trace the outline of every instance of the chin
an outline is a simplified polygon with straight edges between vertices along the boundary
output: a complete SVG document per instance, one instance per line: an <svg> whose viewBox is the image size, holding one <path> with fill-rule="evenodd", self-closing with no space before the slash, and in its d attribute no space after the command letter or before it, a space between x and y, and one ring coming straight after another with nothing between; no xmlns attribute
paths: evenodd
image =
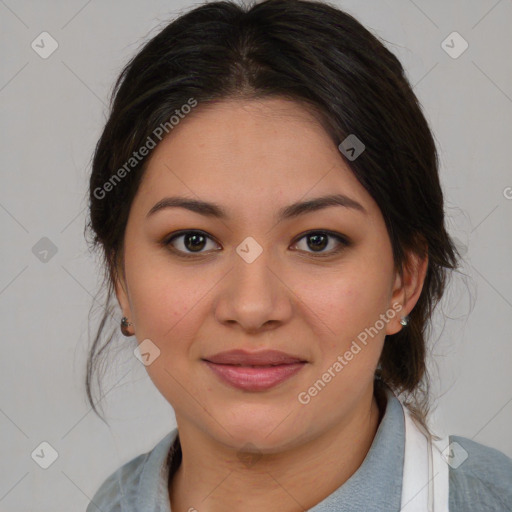
<svg viewBox="0 0 512 512"><path fill-rule="evenodd" d="M301 438L311 434L311 427L304 426L293 417L293 413L287 417L288 412L283 407L279 407L280 414L264 414L261 410L259 414L254 410L250 413L241 414L236 418L240 421L223 421L219 418L219 422L225 429L216 424L215 428L223 443L239 449L249 444L247 451L253 450L262 453L278 453L299 443Z"/></svg>

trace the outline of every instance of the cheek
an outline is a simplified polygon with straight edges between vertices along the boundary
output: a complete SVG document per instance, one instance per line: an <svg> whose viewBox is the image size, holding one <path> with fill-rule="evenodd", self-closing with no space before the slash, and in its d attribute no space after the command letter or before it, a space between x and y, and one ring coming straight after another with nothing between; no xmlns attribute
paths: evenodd
<svg viewBox="0 0 512 512"><path fill-rule="evenodd" d="M301 298L302 308L301 314L307 317L309 323L317 326L319 337L323 339L321 350L326 355L349 346L354 339L362 332L374 325L382 313L386 311L389 305L390 293L389 283L391 278L389 274L390 269L383 265L379 267L377 262L373 262L372 268L367 260L362 264L346 265L344 269L308 281L308 285L300 287L300 291L297 295Z"/></svg>
<svg viewBox="0 0 512 512"><path fill-rule="evenodd" d="M167 349L171 346L179 345L179 339L186 339L185 331L198 310L197 306L206 293L206 280L197 281L197 271L181 268L172 265L161 252L156 253L141 247L132 247L132 252L127 253L125 263L126 277L129 284L130 301L138 340L149 338Z"/></svg>
<svg viewBox="0 0 512 512"><path fill-rule="evenodd" d="M200 287L190 286L190 282L184 284L181 279L160 276L159 278L151 277L138 283L133 289L134 297L133 301L137 330L137 337L142 336L156 340L167 348L171 345L176 347L181 339L187 339L187 332L197 323L195 319L200 309L198 306L204 294Z"/></svg>
<svg viewBox="0 0 512 512"><path fill-rule="evenodd" d="M156 387L170 403L179 404L183 396L183 389L179 384L187 381L186 371L191 349L191 341L196 336L198 327L202 321L198 316L203 314L202 307L206 290L201 287L201 282L194 281L193 277L181 272L171 272L169 268L153 266L149 264L135 267L130 287L136 328L136 336L139 343L149 338L159 349L159 355L150 365L146 366L146 371ZM187 388L191 393L194 387L187 383Z"/></svg>

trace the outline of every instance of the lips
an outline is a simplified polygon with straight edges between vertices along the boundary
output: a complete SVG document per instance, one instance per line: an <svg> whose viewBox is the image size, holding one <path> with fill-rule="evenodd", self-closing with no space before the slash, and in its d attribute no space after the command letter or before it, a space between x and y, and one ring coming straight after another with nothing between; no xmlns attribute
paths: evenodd
<svg viewBox="0 0 512 512"><path fill-rule="evenodd" d="M307 362L303 359L280 351L273 350L269 350L251 353L244 350L233 350L220 353L204 358L204 359L213 363L220 364L250 366L271 366Z"/></svg>
<svg viewBox="0 0 512 512"><path fill-rule="evenodd" d="M222 382L238 389L246 391L262 391L272 388L296 374L306 365L307 361L295 356L274 350L252 353L242 350L234 350L221 353L203 359L205 363Z"/></svg>

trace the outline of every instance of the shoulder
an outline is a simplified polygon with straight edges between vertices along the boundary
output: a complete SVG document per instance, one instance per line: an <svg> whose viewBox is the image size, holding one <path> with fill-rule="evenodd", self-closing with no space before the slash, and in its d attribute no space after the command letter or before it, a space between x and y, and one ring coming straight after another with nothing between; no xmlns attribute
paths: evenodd
<svg viewBox="0 0 512 512"><path fill-rule="evenodd" d="M137 504L150 500L159 500L155 492L158 488L159 480L166 478L167 460L170 446L177 436L177 429L173 429L149 451L133 458L111 473L101 485L92 498L85 512L125 512L137 510ZM141 492L146 492L149 496L141 496Z"/></svg>
<svg viewBox="0 0 512 512"><path fill-rule="evenodd" d="M512 511L512 459L500 451L476 442L464 437L451 435L449 439L453 460L450 465L449 478L450 512L478 510L480 512L503 511Z"/></svg>
<svg viewBox="0 0 512 512"><path fill-rule="evenodd" d="M150 452L135 457L110 474L95 493L88 506L85 512L120 512L125 509L123 502L133 503L134 496L132 495L137 488L142 471Z"/></svg>

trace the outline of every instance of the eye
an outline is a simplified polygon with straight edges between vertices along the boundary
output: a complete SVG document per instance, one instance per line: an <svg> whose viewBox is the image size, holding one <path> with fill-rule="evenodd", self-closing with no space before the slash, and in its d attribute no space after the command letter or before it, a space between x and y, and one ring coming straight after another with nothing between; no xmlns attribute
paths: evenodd
<svg viewBox="0 0 512 512"><path fill-rule="evenodd" d="M305 246L311 248L313 253L318 253L320 257L336 254L351 244L348 239L340 234L322 230L317 231L311 231L302 236L295 244L297 247L301 240L305 240ZM324 249L329 246L330 240L328 239L333 239L335 242L331 245L331 250L324 251ZM305 252L310 252L306 250ZM332 248L333 244L334 248Z"/></svg>
<svg viewBox="0 0 512 512"><path fill-rule="evenodd" d="M193 257L194 254L204 254L208 249L215 250L215 247L208 247L209 242L214 245L218 245L211 236L199 230L189 230L175 233L166 239L161 243L180 256L187 257ZM349 240L341 234L323 230L311 231L301 236L298 240L292 247L297 247L304 239L306 247L298 250L306 252L315 253L320 257L336 254L351 244ZM331 244L331 250L325 250L330 244ZM307 251L308 247L313 251Z"/></svg>
<svg viewBox="0 0 512 512"><path fill-rule="evenodd" d="M213 240L210 236L203 232L198 230L190 230L188 231L183 231L173 235L165 240L163 243L166 246L170 246L173 251L187 257L196 253L201 254L209 242L213 242Z"/></svg>

